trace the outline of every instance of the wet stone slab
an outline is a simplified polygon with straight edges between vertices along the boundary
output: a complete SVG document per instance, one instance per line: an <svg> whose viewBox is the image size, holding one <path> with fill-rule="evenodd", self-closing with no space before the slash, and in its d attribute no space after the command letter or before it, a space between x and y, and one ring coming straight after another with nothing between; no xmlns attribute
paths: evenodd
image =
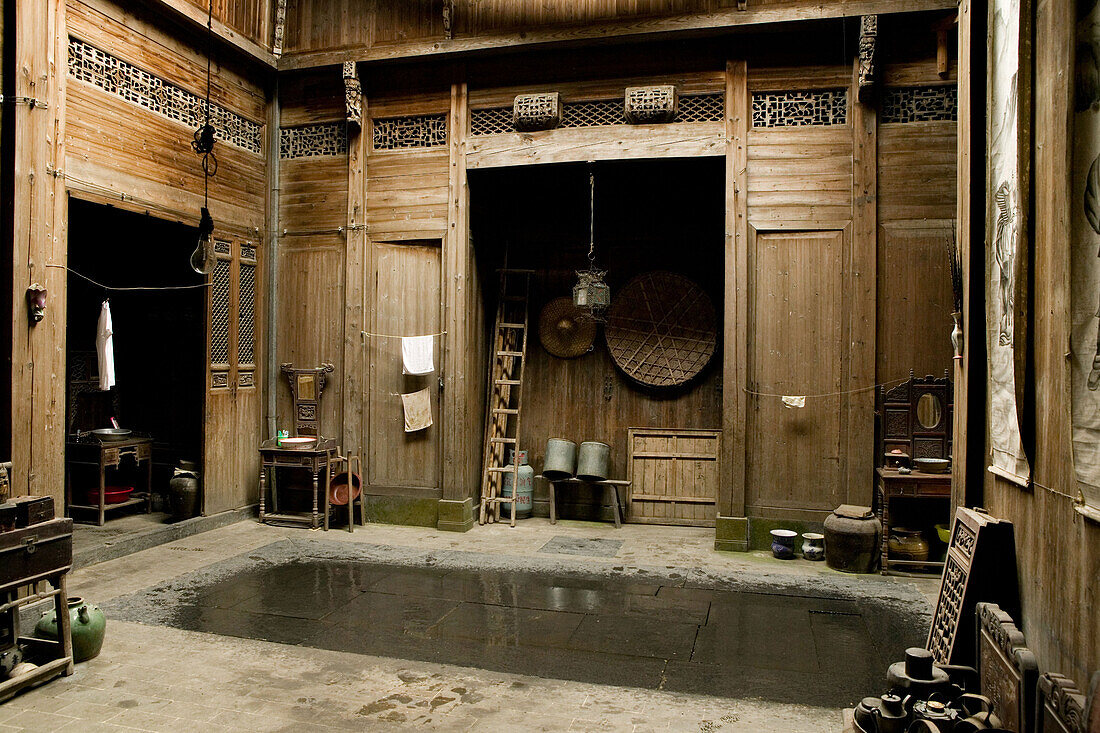
<svg viewBox="0 0 1100 733"><path fill-rule="evenodd" d="M539 553L573 555L597 557L614 557L622 547L622 541L596 538L577 538L565 536L556 536L545 544L539 549Z"/></svg>
<svg viewBox="0 0 1100 733"><path fill-rule="evenodd" d="M647 570L628 577L611 573L566 573L552 560L527 559L523 565L504 567L490 556L465 553L403 554L381 546L281 541L110 602L103 607L110 618L249 639L394 658L445 663L543 677L737 698L752 698L837 708L854 704L868 691L879 688L886 663L923 638L924 618L920 599L899 591L875 599L843 579L833 587L818 581L799 596L790 586L771 594L760 584L739 591L735 577L708 587L686 587L683 571Z"/></svg>

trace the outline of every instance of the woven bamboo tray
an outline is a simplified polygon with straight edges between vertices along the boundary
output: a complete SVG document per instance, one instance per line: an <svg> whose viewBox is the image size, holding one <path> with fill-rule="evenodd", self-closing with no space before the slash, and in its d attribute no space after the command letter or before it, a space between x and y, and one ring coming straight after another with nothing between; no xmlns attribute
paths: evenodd
<svg viewBox="0 0 1100 733"><path fill-rule="evenodd" d="M642 384L655 387L671 387L683 384L699 374L707 365L715 352L717 339L715 309L708 295L697 285L686 277L671 272L655 271L638 276L621 289L612 302L605 328L605 337L610 354L618 367L630 378Z"/></svg>

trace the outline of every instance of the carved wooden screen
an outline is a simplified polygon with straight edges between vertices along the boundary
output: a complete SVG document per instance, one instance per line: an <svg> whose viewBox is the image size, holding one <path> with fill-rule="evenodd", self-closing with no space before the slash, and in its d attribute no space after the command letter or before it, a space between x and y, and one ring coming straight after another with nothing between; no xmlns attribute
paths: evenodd
<svg viewBox="0 0 1100 733"><path fill-rule="evenodd" d="M211 277L209 304L209 353L210 387L212 391L254 388L257 350L257 312L259 285L258 250L251 240L227 238L215 238L216 261Z"/></svg>

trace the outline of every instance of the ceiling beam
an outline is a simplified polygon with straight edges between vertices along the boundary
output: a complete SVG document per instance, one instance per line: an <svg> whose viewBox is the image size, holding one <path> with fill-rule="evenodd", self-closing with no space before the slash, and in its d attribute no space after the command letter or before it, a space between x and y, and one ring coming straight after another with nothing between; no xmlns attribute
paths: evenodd
<svg viewBox="0 0 1100 733"><path fill-rule="evenodd" d="M277 57L267 48L233 30L223 22L214 17L211 24L214 34L224 42L256 61L271 69L277 68ZM205 33L207 29L207 12L186 0L155 0L148 5L162 9L165 14L175 20L184 22L187 26Z"/></svg>
<svg viewBox="0 0 1100 733"><path fill-rule="evenodd" d="M701 35L738 27L872 15L957 9L958 0L815 0L797 5L755 7L751 0L743 11L734 9L661 18L643 18L593 23L580 26L550 28L465 38L429 40L334 51L294 52L284 54L278 61L278 70L290 70L341 64L348 61L369 63L433 56L439 57L540 46L566 45L608 39L635 41L659 34L667 37ZM180 2L180 0L161 0L165 2Z"/></svg>

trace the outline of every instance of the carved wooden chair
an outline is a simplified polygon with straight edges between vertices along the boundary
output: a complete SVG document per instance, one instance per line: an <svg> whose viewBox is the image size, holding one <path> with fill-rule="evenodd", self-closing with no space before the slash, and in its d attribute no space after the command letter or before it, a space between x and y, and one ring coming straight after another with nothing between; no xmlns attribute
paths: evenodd
<svg viewBox="0 0 1100 733"><path fill-rule="evenodd" d="M326 382L326 376L334 371L333 364L323 363L319 367L299 368L289 363L283 363L280 370L288 377L293 405L294 435L303 437L307 436L320 437L320 401Z"/></svg>

